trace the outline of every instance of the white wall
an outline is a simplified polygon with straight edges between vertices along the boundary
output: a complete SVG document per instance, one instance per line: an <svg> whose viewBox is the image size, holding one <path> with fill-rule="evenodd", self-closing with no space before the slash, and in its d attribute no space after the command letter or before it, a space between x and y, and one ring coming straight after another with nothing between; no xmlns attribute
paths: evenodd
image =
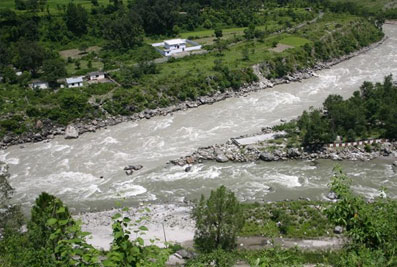
<svg viewBox="0 0 397 267"><path fill-rule="evenodd" d="M83 83L76 83L72 84L68 84L68 88L82 87L83 85Z"/></svg>
<svg viewBox="0 0 397 267"><path fill-rule="evenodd" d="M99 77L94 76L90 76L90 80L96 80L105 79L105 75L103 74L101 75L97 76Z"/></svg>

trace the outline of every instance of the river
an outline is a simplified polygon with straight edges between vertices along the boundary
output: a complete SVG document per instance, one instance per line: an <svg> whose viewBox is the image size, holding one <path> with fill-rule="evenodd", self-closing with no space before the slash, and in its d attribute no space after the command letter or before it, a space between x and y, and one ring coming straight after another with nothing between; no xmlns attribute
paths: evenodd
<svg viewBox="0 0 397 267"><path fill-rule="evenodd" d="M58 196L74 210L82 211L107 209L113 207L116 201L122 199L127 203L135 203L144 201L161 202L179 202L186 198L192 199L223 184L234 190L242 200L254 201L292 199L300 197L323 199L335 162L321 160L318 165L312 166L309 162L295 161L272 163L219 164L215 163L205 163L194 166L191 172L185 172L183 167L166 165L167 161L191 153L199 147L225 142L232 137L259 131L261 127L279 123L281 119L290 119L296 117L311 106L318 107L329 94L339 94L348 98L365 81L381 82L386 75L393 74L397 77L397 25L385 25L384 30L389 39L379 47L325 70L318 72L319 77L312 78L299 83L292 83L252 93L244 97L232 98L213 104L137 122L127 122L91 133L84 134L75 140L65 140L61 135L51 141L12 147L0 152L0 160L9 163L11 172L10 184L16 189L15 200L28 206L33 202L40 192L45 191ZM389 188L388 195L397 196L397 175L391 168L389 160L378 159L370 162L344 162L340 163L348 174L354 179L354 190L372 196L377 195L381 186ZM131 176L125 176L123 168L130 164L140 164L145 167Z"/></svg>

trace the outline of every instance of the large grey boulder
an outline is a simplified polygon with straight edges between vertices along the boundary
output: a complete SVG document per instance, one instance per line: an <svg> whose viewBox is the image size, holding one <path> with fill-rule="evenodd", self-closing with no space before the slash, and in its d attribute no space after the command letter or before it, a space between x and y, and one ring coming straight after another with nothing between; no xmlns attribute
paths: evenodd
<svg viewBox="0 0 397 267"><path fill-rule="evenodd" d="M75 139L79 137L79 133L77 129L77 128L72 125L68 125L66 128L65 133L65 139Z"/></svg>
<svg viewBox="0 0 397 267"><path fill-rule="evenodd" d="M300 153L299 149L295 148L292 148L288 149L288 156L291 157L300 157L301 155L301 151Z"/></svg>
<svg viewBox="0 0 397 267"><path fill-rule="evenodd" d="M217 154L216 157L216 161L222 163L228 162L230 160L223 154Z"/></svg>
<svg viewBox="0 0 397 267"><path fill-rule="evenodd" d="M275 159L274 155L273 154L268 152L265 152L260 154L260 159L264 161L271 162L269 161L274 161Z"/></svg>

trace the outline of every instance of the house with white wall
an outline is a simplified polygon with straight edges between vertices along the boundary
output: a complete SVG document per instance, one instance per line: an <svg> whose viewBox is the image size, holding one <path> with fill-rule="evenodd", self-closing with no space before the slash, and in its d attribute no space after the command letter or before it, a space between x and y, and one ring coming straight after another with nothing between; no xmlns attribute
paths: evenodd
<svg viewBox="0 0 397 267"><path fill-rule="evenodd" d="M48 82L46 82L38 80L33 80L29 85L30 88L33 89L48 89L49 87L49 86Z"/></svg>
<svg viewBox="0 0 397 267"><path fill-rule="evenodd" d="M192 51L196 50L200 50L202 47L201 45L197 43L187 39L173 39L171 40L165 40L164 42L151 44L153 47L164 56L171 56L180 53Z"/></svg>
<svg viewBox="0 0 397 267"><path fill-rule="evenodd" d="M100 80L105 79L105 73L101 71L96 71L98 72L92 72L88 74L88 77L89 81L96 81Z"/></svg>
<svg viewBox="0 0 397 267"><path fill-rule="evenodd" d="M83 78L81 75L80 77L76 77L66 78L66 86L69 88L82 87L83 85Z"/></svg>

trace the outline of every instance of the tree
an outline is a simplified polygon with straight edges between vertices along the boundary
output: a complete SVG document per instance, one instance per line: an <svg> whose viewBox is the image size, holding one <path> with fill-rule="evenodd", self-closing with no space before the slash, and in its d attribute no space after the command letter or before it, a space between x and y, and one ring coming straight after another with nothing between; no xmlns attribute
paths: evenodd
<svg viewBox="0 0 397 267"><path fill-rule="evenodd" d="M197 248L204 252L209 252L216 249L223 249L227 250L235 248L236 244L237 235L244 225L244 219L239 201L238 201L233 192L227 190L225 186L221 186L215 191L211 191L210 197L207 200L202 194L200 201L193 209L192 216L196 222L196 229L194 239L195 244Z"/></svg>
<svg viewBox="0 0 397 267"><path fill-rule="evenodd" d="M43 77L50 85L52 87L56 86L57 82L57 78L58 79L62 77L65 77L67 73L66 70L64 61L60 59L48 59L43 62L43 73L44 71Z"/></svg>
<svg viewBox="0 0 397 267"><path fill-rule="evenodd" d="M49 246L53 249L55 248L57 241L67 237L65 236L59 235L56 240L50 238L51 234L56 230L51 223L48 223L50 219L63 220L68 220L72 218L67 208L63 205L62 201L53 196L46 193L42 193L36 200L34 205L31 210L31 219L28 225L31 240L35 247L37 248ZM67 222L59 229L63 234L66 227L71 222Z"/></svg>
<svg viewBox="0 0 397 267"><path fill-rule="evenodd" d="M137 14L133 11L127 12L121 11L117 13L115 18L109 21L106 29L105 30L105 38L109 40L109 46L113 48L124 50L130 49L137 46L141 45L143 41L143 34L144 34L140 19Z"/></svg>
<svg viewBox="0 0 397 267"><path fill-rule="evenodd" d="M254 24L250 24L248 28L244 30L244 36L247 40L251 40L255 38L255 26Z"/></svg>
<svg viewBox="0 0 397 267"><path fill-rule="evenodd" d="M65 16L65 22L68 29L71 32L78 36L80 36L87 33L88 15L85 9L80 5L76 5L72 2L70 2L67 6Z"/></svg>
<svg viewBox="0 0 397 267"><path fill-rule="evenodd" d="M16 45L16 55L14 59L14 64L18 69L24 70L31 71L34 76L42 65L44 59L48 56L45 49L35 42L25 41L27 40L20 40Z"/></svg>
<svg viewBox="0 0 397 267"><path fill-rule="evenodd" d="M178 6L178 2L175 0L142 0L136 1L133 6L133 10L135 10L142 20L142 24L144 29L147 34L164 35L172 35L174 27L177 23L178 17L179 16L176 7Z"/></svg>
<svg viewBox="0 0 397 267"><path fill-rule="evenodd" d="M217 38L221 38L223 35L222 29L220 28L216 28L214 31L215 37Z"/></svg>

